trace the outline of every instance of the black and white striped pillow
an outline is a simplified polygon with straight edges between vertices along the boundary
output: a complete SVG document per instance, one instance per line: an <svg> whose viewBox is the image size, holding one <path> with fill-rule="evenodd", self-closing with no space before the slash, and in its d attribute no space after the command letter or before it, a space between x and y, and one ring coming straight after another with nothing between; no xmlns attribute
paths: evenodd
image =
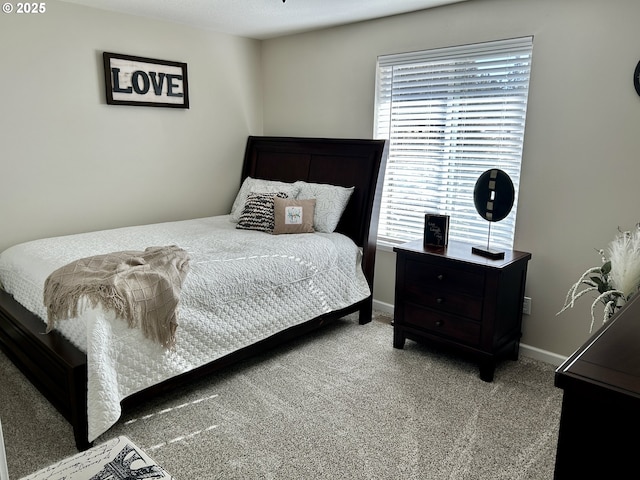
<svg viewBox="0 0 640 480"><path fill-rule="evenodd" d="M236 228L238 229L255 230L267 232L272 232L275 226L274 215L274 197L284 198L288 198L287 194L283 192L275 193L249 193L243 210L239 218Z"/></svg>

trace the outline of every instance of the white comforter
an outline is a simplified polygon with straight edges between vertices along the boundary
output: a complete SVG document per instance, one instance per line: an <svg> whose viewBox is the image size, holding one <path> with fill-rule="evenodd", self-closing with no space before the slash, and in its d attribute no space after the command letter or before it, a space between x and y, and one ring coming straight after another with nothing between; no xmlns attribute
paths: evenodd
<svg viewBox="0 0 640 480"><path fill-rule="evenodd" d="M367 297L371 293L360 267L361 255L357 245L341 234L272 235L261 232L238 230L226 215L185 221L124 228L33 241L11 247L0 254L0 285L20 303L44 319L46 315L43 299L44 280L52 271L78 258L124 250L142 250L149 246L176 245L188 251L191 259L189 273L184 283L178 313L177 345L174 350L168 351L144 337L139 330L128 328L125 321L115 319L113 312L89 308L79 317L58 322L57 329L87 354L88 370L88 395L89 441L93 441L113 425L121 415L120 401L135 392L206 363L324 313L343 308Z"/></svg>

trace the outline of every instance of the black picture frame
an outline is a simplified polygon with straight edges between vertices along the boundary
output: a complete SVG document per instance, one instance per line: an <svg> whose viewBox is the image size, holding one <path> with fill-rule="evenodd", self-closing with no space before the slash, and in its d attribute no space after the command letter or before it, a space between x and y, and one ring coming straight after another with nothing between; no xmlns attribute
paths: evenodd
<svg viewBox="0 0 640 480"><path fill-rule="evenodd" d="M435 214L425 214L424 235L423 243L424 247L438 247L445 248L448 244L448 238L450 218L449 215Z"/></svg>
<svg viewBox="0 0 640 480"><path fill-rule="evenodd" d="M155 59L109 52L103 52L106 103L110 105L120 105L176 108L189 109L189 102L187 63Z"/></svg>

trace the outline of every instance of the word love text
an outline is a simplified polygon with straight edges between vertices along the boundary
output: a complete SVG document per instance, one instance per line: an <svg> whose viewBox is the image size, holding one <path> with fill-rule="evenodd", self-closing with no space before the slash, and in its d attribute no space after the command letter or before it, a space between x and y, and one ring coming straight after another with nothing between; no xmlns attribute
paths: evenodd
<svg viewBox="0 0 640 480"><path fill-rule="evenodd" d="M107 104L158 106L188 108L187 68L185 63L172 62L139 57L115 54L104 52L103 56L104 60Z"/></svg>

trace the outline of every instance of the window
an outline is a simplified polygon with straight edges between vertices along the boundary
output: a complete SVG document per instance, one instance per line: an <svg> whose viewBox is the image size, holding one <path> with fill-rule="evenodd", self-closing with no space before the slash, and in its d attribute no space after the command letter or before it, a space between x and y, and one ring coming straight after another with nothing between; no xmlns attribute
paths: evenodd
<svg viewBox="0 0 640 480"><path fill-rule="evenodd" d="M378 238L380 244L390 246L423 237L425 213L450 214L449 239L476 244L486 244L489 225L476 211L473 200L473 190L478 177L489 168L503 169L514 182L516 197L512 211L505 219L491 225L491 247L513 248L532 50L532 36L485 43L378 57L374 137L388 140L389 153L384 182Z"/></svg>

